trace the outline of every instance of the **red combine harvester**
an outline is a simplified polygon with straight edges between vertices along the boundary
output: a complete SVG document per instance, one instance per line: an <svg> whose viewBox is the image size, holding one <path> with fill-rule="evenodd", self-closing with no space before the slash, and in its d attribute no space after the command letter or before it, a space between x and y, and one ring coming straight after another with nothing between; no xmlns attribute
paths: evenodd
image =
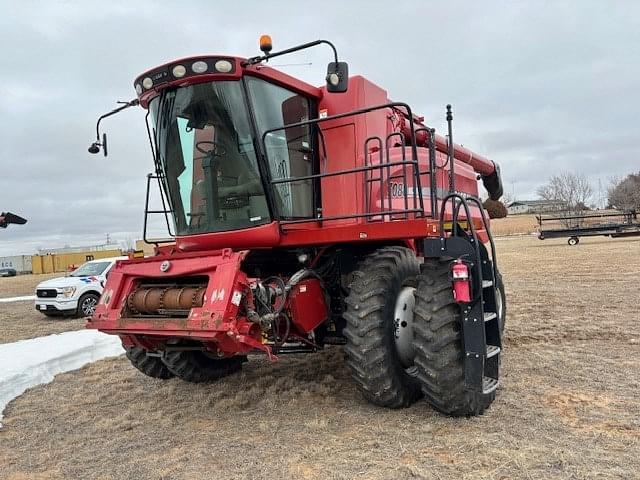
<svg viewBox="0 0 640 480"><path fill-rule="evenodd" d="M157 247L153 257L118 262L111 272L96 311L86 326L120 337L132 364L146 375L158 378L178 377L191 382L211 381L240 370L249 353L262 351L272 360L283 354L314 352L330 344L343 345L354 380L368 401L389 408L406 407L423 395L438 411L453 415L480 415L494 398L498 382L505 300L488 221L478 197L478 179L482 179L490 197L497 200L503 192L497 164L452 142L451 109L447 107L448 138L437 136L407 104L388 100L386 91L360 76L348 77L348 68L329 41L319 40L271 54L270 37L260 38L263 55L247 59L215 55L181 59L147 71L134 81L138 97L100 118L90 152L106 151L106 135L100 136L100 119L134 105L145 107L156 172L148 176L144 239L149 214L163 215L176 244ZM267 66L268 59L321 44L331 46L335 60L329 64L325 87L317 88ZM163 208L152 210L149 205L150 187L158 183Z"/></svg>

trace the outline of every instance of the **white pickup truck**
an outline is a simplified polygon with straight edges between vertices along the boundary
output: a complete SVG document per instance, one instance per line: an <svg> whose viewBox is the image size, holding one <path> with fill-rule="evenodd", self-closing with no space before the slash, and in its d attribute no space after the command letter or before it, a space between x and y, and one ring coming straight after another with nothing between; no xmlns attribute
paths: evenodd
<svg viewBox="0 0 640 480"><path fill-rule="evenodd" d="M129 258L123 256L93 260L84 264L67 276L47 280L37 285L36 292L35 309L48 316L70 315L75 316L91 316L94 312L105 284L107 275L117 260L123 260Z"/></svg>

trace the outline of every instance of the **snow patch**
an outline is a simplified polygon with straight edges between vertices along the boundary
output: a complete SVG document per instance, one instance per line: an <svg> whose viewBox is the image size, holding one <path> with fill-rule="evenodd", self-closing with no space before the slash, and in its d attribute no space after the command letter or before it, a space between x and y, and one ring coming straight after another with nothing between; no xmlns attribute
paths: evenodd
<svg viewBox="0 0 640 480"><path fill-rule="evenodd" d="M0 298L0 303L6 303L11 302L22 301L35 300L36 297L33 295L29 295L27 296L22 296L10 297Z"/></svg>
<svg viewBox="0 0 640 480"><path fill-rule="evenodd" d="M79 330L5 344L0 344L0 422L4 410L7 404L30 388L39 385L51 382L57 374L66 372L80 368L89 363L108 357L121 355L124 351L118 336L107 335L95 330Z"/></svg>

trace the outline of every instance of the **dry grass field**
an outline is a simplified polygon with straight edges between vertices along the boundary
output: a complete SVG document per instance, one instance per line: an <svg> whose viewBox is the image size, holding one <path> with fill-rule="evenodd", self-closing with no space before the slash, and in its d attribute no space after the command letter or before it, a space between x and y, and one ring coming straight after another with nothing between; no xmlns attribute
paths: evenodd
<svg viewBox="0 0 640 480"><path fill-rule="evenodd" d="M81 319L73 319L65 317L55 318L50 318L35 310L33 301L19 301L21 302L0 303L0 343L12 342L82 328L85 322ZM0 278L0 299L13 296L33 295L37 284L43 281L61 274L48 274L46 275L21 275L14 277Z"/></svg>
<svg viewBox="0 0 640 480"><path fill-rule="evenodd" d="M538 223L534 215L523 214L521 215L513 215L500 219L492 219L490 223L491 230L494 236L500 236L515 235L530 234L537 231Z"/></svg>
<svg viewBox="0 0 640 480"><path fill-rule="evenodd" d="M0 278L0 298L25 295L34 295L36 286L41 282L53 278L63 276L63 274L57 273L49 274L34 275L30 274L22 275L18 275L14 277L4 277Z"/></svg>
<svg viewBox="0 0 640 480"><path fill-rule="evenodd" d="M273 365L260 358L251 359L242 373L210 385L152 380L138 373L122 358L106 360L58 377L53 383L30 390L8 406L0 433L0 479L214 479L290 478L297 479L619 479L640 478L640 323L638 281L640 274L640 240L583 239L578 247L568 247L564 239L541 241L531 237L498 239L497 246L508 295L507 337L501 384L496 401L482 417L457 420L437 414L423 401L403 411L384 410L365 403L351 382L339 348L299 358L288 357Z"/></svg>

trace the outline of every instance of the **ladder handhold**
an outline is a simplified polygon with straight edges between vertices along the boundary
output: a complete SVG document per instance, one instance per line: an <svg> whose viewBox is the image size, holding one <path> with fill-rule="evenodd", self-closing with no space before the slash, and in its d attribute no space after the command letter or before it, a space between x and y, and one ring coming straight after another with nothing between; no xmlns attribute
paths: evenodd
<svg viewBox="0 0 640 480"><path fill-rule="evenodd" d="M487 345L486 358L488 359L500 353L501 350L500 347L492 345Z"/></svg>
<svg viewBox="0 0 640 480"><path fill-rule="evenodd" d="M483 390L483 394L489 394L495 391L497 388L499 384L499 380L489 377L484 376L486 377L483 377L483 387L482 385Z"/></svg>
<svg viewBox="0 0 640 480"><path fill-rule="evenodd" d="M497 318L497 316L496 312L485 312L484 315L484 321L487 322L489 321Z"/></svg>

